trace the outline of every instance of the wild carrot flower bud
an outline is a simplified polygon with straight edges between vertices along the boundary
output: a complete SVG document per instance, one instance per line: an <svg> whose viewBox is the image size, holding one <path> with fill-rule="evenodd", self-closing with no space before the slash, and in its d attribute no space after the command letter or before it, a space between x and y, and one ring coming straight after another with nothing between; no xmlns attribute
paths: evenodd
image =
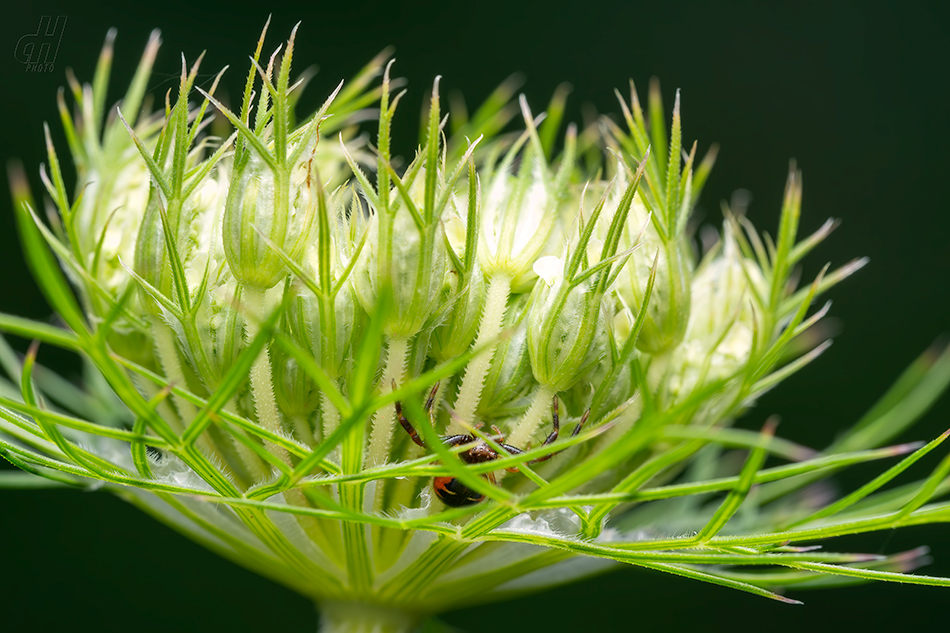
<svg viewBox="0 0 950 633"><path fill-rule="evenodd" d="M449 270L447 274L447 282L444 287L444 298L443 305L451 306L446 315L442 324L433 331L431 342L431 355L440 360L449 360L465 353L472 345L476 337L486 298L487 286L480 268L475 267L462 281L457 271Z"/></svg>
<svg viewBox="0 0 950 633"><path fill-rule="evenodd" d="M381 211L374 209L366 226L368 243L373 246L362 250L353 273L353 287L366 312L373 312L379 300L379 293L388 290L392 297L392 309L385 331L392 337L408 338L416 334L441 306L446 279L448 259L443 241L436 231L425 228L421 231L410 212L397 202L394 209ZM422 183L415 185L408 195L413 204L422 203ZM381 213L389 213L389 217L380 220ZM417 179L424 181L424 170Z"/></svg>
<svg viewBox="0 0 950 633"><path fill-rule="evenodd" d="M642 168L624 190L622 198L611 216L603 219L610 225L603 242L592 244L593 234L610 194L610 186L585 224L578 223L578 236L567 248L563 258L548 256L539 259L533 266L541 280L535 285L526 319L528 336L527 340L533 374L540 386L531 407L509 439L526 444L534 431L547 401L560 391L568 389L600 362L606 350L602 344L606 339L603 297L614 278L614 266L623 266L630 253L617 253L633 200L642 177ZM597 260L591 263L588 256L592 246L599 247L600 252Z"/></svg>
<svg viewBox="0 0 950 633"><path fill-rule="evenodd" d="M556 171L548 163L545 150L526 100L522 95L519 102L526 129L505 155L500 164L485 171L478 182L487 182L487 192L476 207L474 190L475 170L471 169L466 252L478 250L478 264L487 282L484 303L474 344L478 346L490 345L499 334L511 291L520 292L530 289L535 280L534 263L538 257L556 250L551 244L564 202L566 185L573 168L576 135L573 126L569 129L559 167ZM490 348L470 362L461 381L454 406L460 419L469 419L475 414L482 396L483 385L492 363L494 351ZM517 173L513 175L513 163L517 157L521 161ZM466 265L474 266L474 256L466 254ZM462 430L454 421L450 429L457 432Z"/></svg>
<svg viewBox="0 0 950 633"><path fill-rule="evenodd" d="M592 342L597 331L603 328L602 296L598 295L589 280L572 285L573 280L564 276L564 261L559 257L547 256L538 260L534 268L540 279L534 288L526 320L528 334L527 338L533 372L537 381L555 392L567 389L584 373L601 359L591 356Z"/></svg>
<svg viewBox="0 0 950 633"><path fill-rule="evenodd" d="M647 306L646 316L637 341L638 348L653 355L674 346L683 338L690 313L690 283L692 275L685 235L672 243L660 237L654 215L645 207L643 195L638 192L633 201L620 243L620 249L634 249L626 264L619 272L613 287L635 315L643 305ZM622 165L616 177L618 183L609 196L603 213L605 217L612 217L622 198L623 187L630 177ZM647 287L655 262L656 278L647 302ZM601 224L597 234L602 237L606 231L606 224Z"/></svg>
<svg viewBox="0 0 950 633"><path fill-rule="evenodd" d="M281 411L287 416L293 418L306 416L315 411L319 403L319 391L308 374L301 368L297 360L281 346L273 351L272 360L274 371L274 379L275 395ZM311 319L316 311L309 296L299 295L290 301L280 327L300 349L309 350L314 348L313 331ZM321 354L314 354L319 359Z"/></svg>
<svg viewBox="0 0 950 633"><path fill-rule="evenodd" d="M134 262L136 242L128 239L128 235L134 235L143 221L142 212L146 209L150 191L148 171L144 165L129 155L126 164L120 167L112 178L94 171L86 175L88 179L76 218L82 220L83 226L77 226L78 239L84 243L88 266L102 286L113 292L120 292L129 281L129 277L122 264ZM99 210L112 209L105 217L97 217ZM129 142L129 149L134 152L134 146ZM106 191L108 185L111 189Z"/></svg>
<svg viewBox="0 0 950 633"><path fill-rule="evenodd" d="M522 96L521 107L527 129L506 153L500 163L480 176L485 184L484 198L479 211L479 259L486 276L503 275L509 278L513 289L524 289L534 278L533 264L541 255L550 254L553 245L548 241L558 221L568 176L573 166L573 136L567 139L567 148L560 169L556 171L547 163L530 110ZM517 157L521 164L513 174L513 165Z"/></svg>
<svg viewBox="0 0 950 633"><path fill-rule="evenodd" d="M692 282L692 311L682 343L666 353L654 357L649 365L648 379L666 401L676 402L709 382L728 378L749 362L754 345L755 332L762 330L764 324L756 321L753 294L762 295L767 289L766 280L755 262L743 259L736 242L732 224L727 222L724 226L722 243L717 247L718 253L710 253L697 270Z"/></svg>
<svg viewBox="0 0 950 633"><path fill-rule="evenodd" d="M270 288L286 276L286 266L277 250L296 260L310 239L316 206L310 183L311 177L309 160L302 161L288 170L273 170L259 158L252 157L233 174L225 208L222 236L229 265L234 275L241 283L261 288Z"/></svg>

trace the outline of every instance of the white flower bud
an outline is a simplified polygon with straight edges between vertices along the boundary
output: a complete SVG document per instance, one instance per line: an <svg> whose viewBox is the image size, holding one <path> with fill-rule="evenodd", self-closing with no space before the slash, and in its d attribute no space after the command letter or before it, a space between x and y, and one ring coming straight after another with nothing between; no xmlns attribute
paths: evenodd
<svg viewBox="0 0 950 633"><path fill-rule="evenodd" d="M259 159L252 155L246 164L233 174L224 214L222 237L229 264L235 277L242 283L261 288L270 288L286 276L285 264L275 249L279 249L292 259L297 259L309 239L316 209L308 161L303 161L294 166L289 175L283 175L280 170L272 170Z"/></svg>
<svg viewBox="0 0 950 633"><path fill-rule="evenodd" d="M742 255L731 232L730 224L726 223L721 253L704 263L697 271L692 283L693 306L683 342L665 354L656 356L650 364L647 380L654 386L659 386L674 402L710 381L730 377L748 362L753 345L756 316L752 301L750 281L760 293L766 290L767 284L756 263L748 261L743 271Z"/></svg>

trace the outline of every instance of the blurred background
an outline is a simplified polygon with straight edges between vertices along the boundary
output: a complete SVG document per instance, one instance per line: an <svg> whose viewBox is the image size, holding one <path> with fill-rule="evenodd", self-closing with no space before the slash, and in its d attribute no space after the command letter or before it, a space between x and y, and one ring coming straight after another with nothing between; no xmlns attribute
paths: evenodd
<svg viewBox="0 0 950 633"><path fill-rule="evenodd" d="M830 293L835 343L817 362L770 393L739 424L756 428L772 412L782 415L780 434L820 449L863 414L910 362L950 329L950 209L947 202L950 11L944 2L799 2L773 6L753 2L589 3L531 2L417 3L411 8L368 2L312 2L301 8L167 0L159 3L86 4L22 1L0 19L0 150L4 163L15 156L24 162L35 192L39 191L38 165L45 160L42 123L48 120L60 155L66 152L54 100L68 66L88 82L108 27L118 27L112 100L125 88L151 29L161 28L163 43L149 88L158 103L177 82L181 52L190 61L207 48L199 83L205 85L222 66L231 64L223 85L231 95L239 94L254 45L269 11L275 11L265 50L269 52L302 20L294 60L298 69L317 63L321 69L300 103L304 112L315 109L329 91L387 45L395 45L396 75L408 78L409 93L395 119L395 151L407 156L415 149L419 107L436 74L443 75L443 96L462 89L471 108L512 72L523 72L528 102L540 112L560 82L573 85L567 119L581 121L585 111L618 113L613 88L626 92L629 77L644 91L651 76L660 77L668 109L676 88L681 88L685 140L698 139L700 154L714 141L722 148L700 205L704 222L721 223L720 203L742 188L752 194L748 214L757 227L774 233L789 159L794 158L805 174L801 234L810 233L831 215L843 224L805 263L803 275L810 279L827 260L834 266L867 254L871 264ZM307 600L218 558L112 496L95 492L0 490L0 610L5 626L35 630L164 631L316 631L317 617ZM661 631L767 628L771 631L838 630L846 625L869 631L945 624L948 589L877 584L820 592L792 592L806 604L796 607L631 567L529 598L445 614L444 622L472 633L534 630ZM7 182L0 177L0 311L48 320L49 311L28 273L17 243ZM928 543L935 561L921 573L950 576L950 526L940 525L842 540L837 548L890 554ZM13 54L20 37L34 33L42 15L68 17L52 71L29 73ZM950 426L950 398L945 396L902 440L931 439ZM880 465L835 479L846 492L881 471ZM68 356L43 355L66 372L76 371ZM912 471L922 476L940 457L933 457Z"/></svg>

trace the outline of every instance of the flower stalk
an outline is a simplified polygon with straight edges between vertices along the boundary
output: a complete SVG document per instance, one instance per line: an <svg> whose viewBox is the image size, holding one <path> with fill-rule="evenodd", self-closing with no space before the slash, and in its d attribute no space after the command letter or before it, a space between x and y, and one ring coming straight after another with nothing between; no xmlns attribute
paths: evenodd
<svg viewBox="0 0 950 633"><path fill-rule="evenodd" d="M500 335L511 289L511 278L503 273L499 273L490 278L488 285L487 296L474 346L478 347L489 346L483 353L475 357L466 368L455 404L455 410L459 420L473 420L482 394L485 378L492 364L494 349L493 343ZM451 431L461 432L462 428L459 422L453 420Z"/></svg>

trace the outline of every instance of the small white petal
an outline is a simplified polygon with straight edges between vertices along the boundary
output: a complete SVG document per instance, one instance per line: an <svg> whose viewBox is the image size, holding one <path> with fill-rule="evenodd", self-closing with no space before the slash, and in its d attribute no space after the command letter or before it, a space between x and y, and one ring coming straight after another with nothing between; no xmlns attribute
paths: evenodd
<svg viewBox="0 0 950 633"><path fill-rule="evenodd" d="M544 256L535 261L533 268L534 272L550 286L553 286L556 281L562 276L563 270L563 262L560 257L552 256Z"/></svg>

